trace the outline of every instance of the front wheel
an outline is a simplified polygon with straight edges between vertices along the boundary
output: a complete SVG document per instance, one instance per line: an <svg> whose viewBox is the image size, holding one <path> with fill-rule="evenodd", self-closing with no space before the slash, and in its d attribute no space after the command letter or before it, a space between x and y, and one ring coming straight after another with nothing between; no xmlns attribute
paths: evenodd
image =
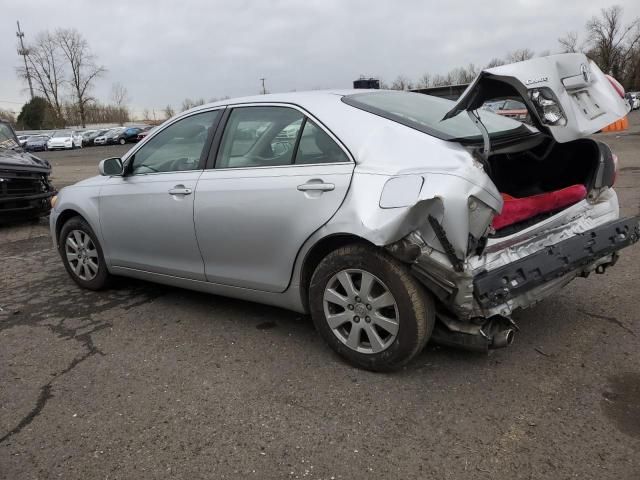
<svg viewBox="0 0 640 480"><path fill-rule="evenodd" d="M309 300L311 313L315 326L327 343L340 355L357 366L376 371L388 371L396 369L406 364L421 351L431 335L435 321L435 307L432 297L410 274L405 266L375 247L358 244L343 247L329 254L321 261L313 275L309 290Z"/></svg>
<svg viewBox="0 0 640 480"><path fill-rule="evenodd" d="M105 288L109 284L111 277L107 269L102 249L95 234L87 222L82 217L73 217L64 224L61 230L58 248L66 270L73 280L81 287L92 290L99 290Z"/></svg>
<svg viewBox="0 0 640 480"><path fill-rule="evenodd" d="M121 138L119 141L120 145L125 145L126 141L124 138Z"/></svg>

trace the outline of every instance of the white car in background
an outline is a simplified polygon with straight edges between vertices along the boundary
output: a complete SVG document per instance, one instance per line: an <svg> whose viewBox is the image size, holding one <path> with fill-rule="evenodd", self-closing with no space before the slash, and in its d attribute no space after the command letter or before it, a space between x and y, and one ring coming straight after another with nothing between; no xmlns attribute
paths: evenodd
<svg viewBox="0 0 640 480"><path fill-rule="evenodd" d="M54 132L51 138L48 140L47 145L48 150L82 148L82 136L79 132L70 130L60 130Z"/></svg>

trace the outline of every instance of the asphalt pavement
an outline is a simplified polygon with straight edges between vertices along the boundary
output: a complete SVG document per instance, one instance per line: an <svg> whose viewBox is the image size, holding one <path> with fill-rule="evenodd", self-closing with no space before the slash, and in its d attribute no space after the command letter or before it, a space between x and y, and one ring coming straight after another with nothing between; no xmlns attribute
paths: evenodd
<svg viewBox="0 0 640 480"><path fill-rule="evenodd" d="M618 264L604 274L576 280L551 298L513 316L521 329L512 347L483 355L430 345L406 369L389 375L356 370L333 354L316 333L310 319L285 310L121 278L113 289L102 292L81 291L68 277L48 237L47 222L0 226L0 479L16 479L305 478L340 479L376 478L493 479L640 479L640 246L625 250ZM631 115L632 130L623 134L600 134L619 154L621 170L617 184L623 215L634 215L640 211L640 114ZM99 159L121 155L128 148L118 146L43 153L54 165L54 181L58 188L96 173Z"/></svg>

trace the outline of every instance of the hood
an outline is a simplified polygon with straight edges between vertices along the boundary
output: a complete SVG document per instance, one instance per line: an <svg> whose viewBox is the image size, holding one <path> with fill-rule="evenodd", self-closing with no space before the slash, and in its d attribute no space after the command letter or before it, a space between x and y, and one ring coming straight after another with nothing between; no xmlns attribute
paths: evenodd
<svg viewBox="0 0 640 480"><path fill-rule="evenodd" d="M48 161L39 158L27 152L2 148L0 148L0 169L15 170L24 170L33 171L50 172L51 167Z"/></svg>
<svg viewBox="0 0 640 480"><path fill-rule="evenodd" d="M624 101L623 96L613 85L614 80L604 74L596 64L580 53L569 53L536 58L525 61L484 70L480 73L463 93L455 105L445 116L443 120L453 117L465 111L476 111L488 100L503 97L520 97L529 111L533 122L540 131L551 136L559 143L565 143L594 133L625 116L629 110L628 104Z"/></svg>

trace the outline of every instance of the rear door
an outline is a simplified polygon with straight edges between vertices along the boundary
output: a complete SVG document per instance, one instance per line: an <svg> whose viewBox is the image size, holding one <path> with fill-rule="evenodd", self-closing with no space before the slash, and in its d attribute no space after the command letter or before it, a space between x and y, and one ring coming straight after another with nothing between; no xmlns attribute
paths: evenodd
<svg viewBox="0 0 640 480"><path fill-rule="evenodd" d="M556 141L563 143L587 136L598 131L626 115L629 109L620 91L614 86L617 82L604 74L596 64L580 53L569 53L536 58L521 62L483 70L469 86L444 118L450 118L466 110L477 110L484 102L493 98L506 97L521 97L526 105L534 123L541 131L549 133Z"/></svg>
<svg viewBox="0 0 640 480"><path fill-rule="evenodd" d="M215 283L281 293L287 288L299 249L311 234L329 220L340 206L348 190L354 165L347 152L325 128L297 108L279 105L234 107L230 112L216 154L212 155L211 162L201 176L196 189L194 212L197 239L204 260L206 280Z"/></svg>

